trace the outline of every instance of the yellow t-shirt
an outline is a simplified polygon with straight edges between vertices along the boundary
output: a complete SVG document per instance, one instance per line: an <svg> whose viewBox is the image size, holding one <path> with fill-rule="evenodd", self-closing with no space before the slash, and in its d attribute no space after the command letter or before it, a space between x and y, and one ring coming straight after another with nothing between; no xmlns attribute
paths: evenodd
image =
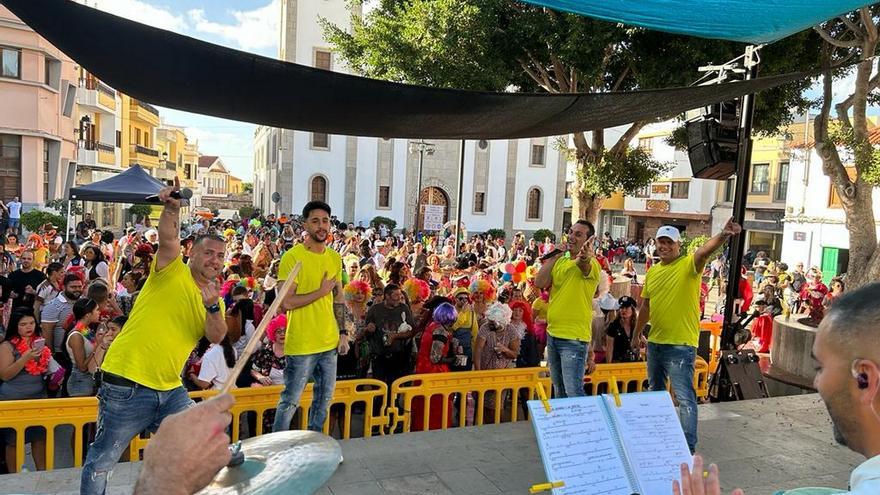
<svg viewBox="0 0 880 495"><path fill-rule="evenodd" d="M339 341L339 332L333 309L334 296L332 292L306 306L289 311L287 315L287 326L285 348L285 355L304 355L320 353L336 348ZM296 263L302 261L302 266L296 279L296 294L306 294L318 290L325 274L340 281L342 269L342 260L337 252L328 247L320 254L309 251L304 244L298 244L283 254L279 265L278 276L279 283L286 280Z"/></svg>
<svg viewBox="0 0 880 495"><path fill-rule="evenodd" d="M641 297L650 300L650 319L651 327L648 340L652 343L661 344L698 346L700 313L699 307L701 272L695 268L693 254L681 257L669 264L658 263L653 265L647 273Z"/></svg>
<svg viewBox="0 0 880 495"><path fill-rule="evenodd" d="M601 267L595 258L591 259L591 268L589 276L584 277L574 260L567 256L557 260L552 270L552 283L547 316L548 326L547 333L556 338L590 342L592 338L591 324L592 318L592 302L600 279Z"/></svg>
<svg viewBox="0 0 880 495"><path fill-rule="evenodd" d="M472 342L475 343L477 334L479 330L478 319L472 309L467 309L458 313L457 319L453 328L457 330L461 328L470 328L472 335Z"/></svg>
<svg viewBox="0 0 880 495"><path fill-rule="evenodd" d="M181 386L181 373L188 357L204 334L206 318L206 311L199 288L189 270L179 257L161 270L156 271L156 258L152 263L151 273L140 293L122 332L118 335L109 349L101 367L104 371L127 378L148 388L165 391ZM224 302L220 299L221 311Z"/></svg>

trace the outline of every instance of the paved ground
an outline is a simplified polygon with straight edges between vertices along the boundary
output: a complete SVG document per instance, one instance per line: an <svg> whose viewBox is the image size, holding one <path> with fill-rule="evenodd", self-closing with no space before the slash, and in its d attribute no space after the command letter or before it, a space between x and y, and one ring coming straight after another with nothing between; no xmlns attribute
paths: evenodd
<svg viewBox="0 0 880 495"><path fill-rule="evenodd" d="M517 423L342 441L345 461L326 487L319 491L321 495L423 494L452 495L525 494L531 484L543 481L544 476L530 422ZM796 396L700 406L699 451L711 461L719 464L725 491L742 486L748 495L769 494L781 489L809 486L846 488L850 471L862 461L861 457L833 443L829 417L817 395ZM79 470L63 469L46 473L0 476L0 493L74 493L78 486ZM114 472L109 494L129 494L137 474L138 464L123 464Z"/></svg>

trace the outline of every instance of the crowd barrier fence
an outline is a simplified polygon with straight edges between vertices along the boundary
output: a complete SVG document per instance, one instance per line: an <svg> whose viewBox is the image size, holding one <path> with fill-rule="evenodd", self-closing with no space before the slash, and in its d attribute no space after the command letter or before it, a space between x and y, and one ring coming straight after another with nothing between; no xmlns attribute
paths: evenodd
<svg viewBox="0 0 880 495"><path fill-rule="evenodd" d="M540 383L550 395L551 386L548 368L511 368L498 370L409 375L396 380L390 388L382 381L371 379L338 381L331 402L331 411L324 425L324 432L345 439L351 438L354 431L366 437L378 434L410 432L428 428L432 423L431 406L441 414L438 424L440 428L467 426L520 420L526 417L524 400L536 399L535 388ZM55 466L57 428L66 425L73 427L72 446L74 467L82 466L84 448L97 417L98 402L95 397L0 401L0 428L10 428L16 431L16 468L24 465L24 432L29 428L43 428L46 432L46 469L51 470ZM240 439L242 425L250 423L253 428L251 436L263 434L263 416L276 406L282 385L232 390L236 400L231 412L236 421L232 422L231 439ZM646 362L599 364L594 372L583 379L587 394L606 393L612 377L616 378L620 392L638 392L647 388ZM698 357L693 378L699 399L708 398L709 365ZM300 407L294 419L294 428L305 429L313 395L313 384L309 384L301 397ZM149 438L145 434L132 440L128 452L128 459L138 459ZM196 401L203 400L217 393L212 391L200 391L189 394Z"/></svg>

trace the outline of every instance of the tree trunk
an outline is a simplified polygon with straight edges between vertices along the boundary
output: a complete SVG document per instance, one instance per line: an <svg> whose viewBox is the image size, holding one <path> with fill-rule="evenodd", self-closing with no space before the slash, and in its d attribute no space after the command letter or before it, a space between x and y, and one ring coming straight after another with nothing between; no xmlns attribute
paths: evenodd
<svg viewBox="0 0 880 495"><path fill-rule="evenodd" d="M602 206L603 199L589 193L579 186L575 191L572 191L572 222L579 220L587 220L596 226L598 219L598 214Z"/></svg>
<svg viewBox="0 0 880 495"><path fill-rule="evenodd" d="M873 187L860 179L856 181L854 195L847 201L842 199L843 208L846 214L846 224L850 238L849 261L846 280L847 289L853 289L874 281L880 280L880 249L878 249L877 232L873 207ZM838 193L843 192L838 187Z"/></svg>

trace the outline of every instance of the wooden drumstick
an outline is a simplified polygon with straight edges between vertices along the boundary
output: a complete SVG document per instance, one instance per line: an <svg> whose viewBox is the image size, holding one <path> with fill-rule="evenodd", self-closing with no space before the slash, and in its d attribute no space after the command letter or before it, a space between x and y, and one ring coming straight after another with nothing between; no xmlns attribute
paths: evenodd
<svg viewBox="0 0 880 495"><path fill-rule="evenodd" d="M235 385L237 379L243 370L249 358L259 345L264 334L269 324L275 317L283 300L292 286L301 268L301 262L297 262L282 286L276 290L276 298L268 309L247 345L240 356L238 356L236 364L230 373L229 377L223 386L220 392L221 394L228 393Z"/></svg>

